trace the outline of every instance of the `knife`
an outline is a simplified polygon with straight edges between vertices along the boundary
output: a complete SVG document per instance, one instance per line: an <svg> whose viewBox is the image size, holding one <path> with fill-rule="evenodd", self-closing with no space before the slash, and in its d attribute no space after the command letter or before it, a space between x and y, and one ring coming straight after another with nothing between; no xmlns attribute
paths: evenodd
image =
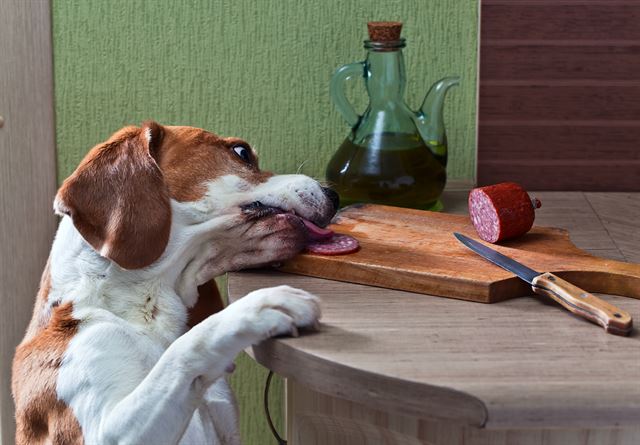
<svg viewBox="0 0 640 445"><path fill-rule="evenodd" d="M462 244L489 261L513 273L531 285L534 293L550 297L571 312L603 327L607 332L617 335L628 335L632 329L632 318L628 313L600 299L578 287L549 272L540 273L458 232L453 234Z"/></svg>

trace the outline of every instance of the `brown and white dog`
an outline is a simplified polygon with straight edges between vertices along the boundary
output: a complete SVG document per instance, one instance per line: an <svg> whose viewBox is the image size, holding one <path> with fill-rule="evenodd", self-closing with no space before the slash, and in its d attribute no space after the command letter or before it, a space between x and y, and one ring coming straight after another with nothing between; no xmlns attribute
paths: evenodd
<svg viewBox="0 0 640 445"><path fill-rule="evenodd" d="M239 443L236 405L224 375L240 351L269 337L316 324L320 316L319 299L304 291L285 286L256 290L188 330L186 313L198 301L198 286L227 271L268 264L292 257L306 245L307 224L326 225L337 211L336 195L309 177L301 175L275 175L259 170L256 155L246 142L236 138L223 138L197 128L161 126L151 121L140 127L125 127L107 141L93 148L59 190L53 207L62 218L41 283L30 326L14 357L12 385L16 408L17 444L114 444Z"/></svg>

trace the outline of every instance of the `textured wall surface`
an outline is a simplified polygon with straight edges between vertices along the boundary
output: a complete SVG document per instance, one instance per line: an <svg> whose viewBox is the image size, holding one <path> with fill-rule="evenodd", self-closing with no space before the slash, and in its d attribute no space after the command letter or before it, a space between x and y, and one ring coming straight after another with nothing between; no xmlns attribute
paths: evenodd
<svg viewBox="0 0 640 445"><path fill-rule="evenodd" d="M399 20L405 23L408 104L417 108L431 83L448 74L462 75L462 86L450 92L445 110L451 151L449 173L450 178L473 179L475 166L475 127L477 7L476 0L339 1L237 1L207 0L191 1L87 0L80 2L53 0L55 84L59 182L69 174L88 149L125 124L137 124L150 117L161 123L199 126L221 134L242 136L259 150L262 167L283 173L295 171L304 163L300 172L321 178L327 161L349 131L331 104L328 93L329 78L337 66L363 59L362 41L366 35L367 20ZM266 373L244 359L234 378L243 413L243 432L247 444L267 443L266 425L258 402ZM349 92L361 109L365 103L363 86L356 81Z"/></svg>

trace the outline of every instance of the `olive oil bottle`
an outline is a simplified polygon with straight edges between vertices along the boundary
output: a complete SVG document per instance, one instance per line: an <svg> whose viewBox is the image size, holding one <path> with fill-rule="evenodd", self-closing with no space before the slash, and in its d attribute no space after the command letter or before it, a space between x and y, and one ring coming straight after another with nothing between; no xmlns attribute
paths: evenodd
<svg viewBox="0 0 640 445"><path fill-rule="evenodd" d="M421 138L414 134L390 133L373 134L365 145L355 145L348 137L343 143L329 163L326 176L330 186L339 194L343 205L365 202L404 207L439 210L440 205L438 201L446 182L445 159L437 159Z"/></svg>
<svg viewBox="0 0 640 445"><path fill-rule="evenodd" d="M432 86L418 111L412 111L404 101L405 82L405 68L402 51L406 40L400 37L402 24L398 22L370 22L368 26L370 39L363 42L368 54L365 61L342 66L334 74L331 81L331 97L336 107L351 127L351 132L334 155L327 166L326 177L329 183L339 194L343 205L363 202L441 211L440 197L446 182L447 142L442 112L446 93L450 87L460 83L457 77L444 78ZM370 103L362 115L358 115L345 96L344 83L352 77L363 77Z"/></svg>

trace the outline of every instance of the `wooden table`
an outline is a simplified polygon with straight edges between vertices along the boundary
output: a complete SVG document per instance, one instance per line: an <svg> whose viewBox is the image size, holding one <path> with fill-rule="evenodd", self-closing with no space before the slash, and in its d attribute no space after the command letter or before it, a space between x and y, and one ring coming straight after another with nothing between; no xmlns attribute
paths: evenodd
<svg viewBox="0 0 640 445"><path fill-rule="evenodd" d="M256 288L285 284L303 288L321 297L323 304L322 332L265 341L250 352L258 362L287 378L287 430L290 444L356 445L361 444L558 444L640 444L640 335L637 329L627 338L605 334L603 330L538 297L522 298L489 305L268 271L230 273L228 284L231 301ZM535 224L567 228L576 245L596 255L627 261L640 262L640 193L541 192L536 194L543 202ZM623 307L640 323L640 300L603 295L604 299ZM446 211L466 213L465 194L451 192L445 196Z"/></svg>

